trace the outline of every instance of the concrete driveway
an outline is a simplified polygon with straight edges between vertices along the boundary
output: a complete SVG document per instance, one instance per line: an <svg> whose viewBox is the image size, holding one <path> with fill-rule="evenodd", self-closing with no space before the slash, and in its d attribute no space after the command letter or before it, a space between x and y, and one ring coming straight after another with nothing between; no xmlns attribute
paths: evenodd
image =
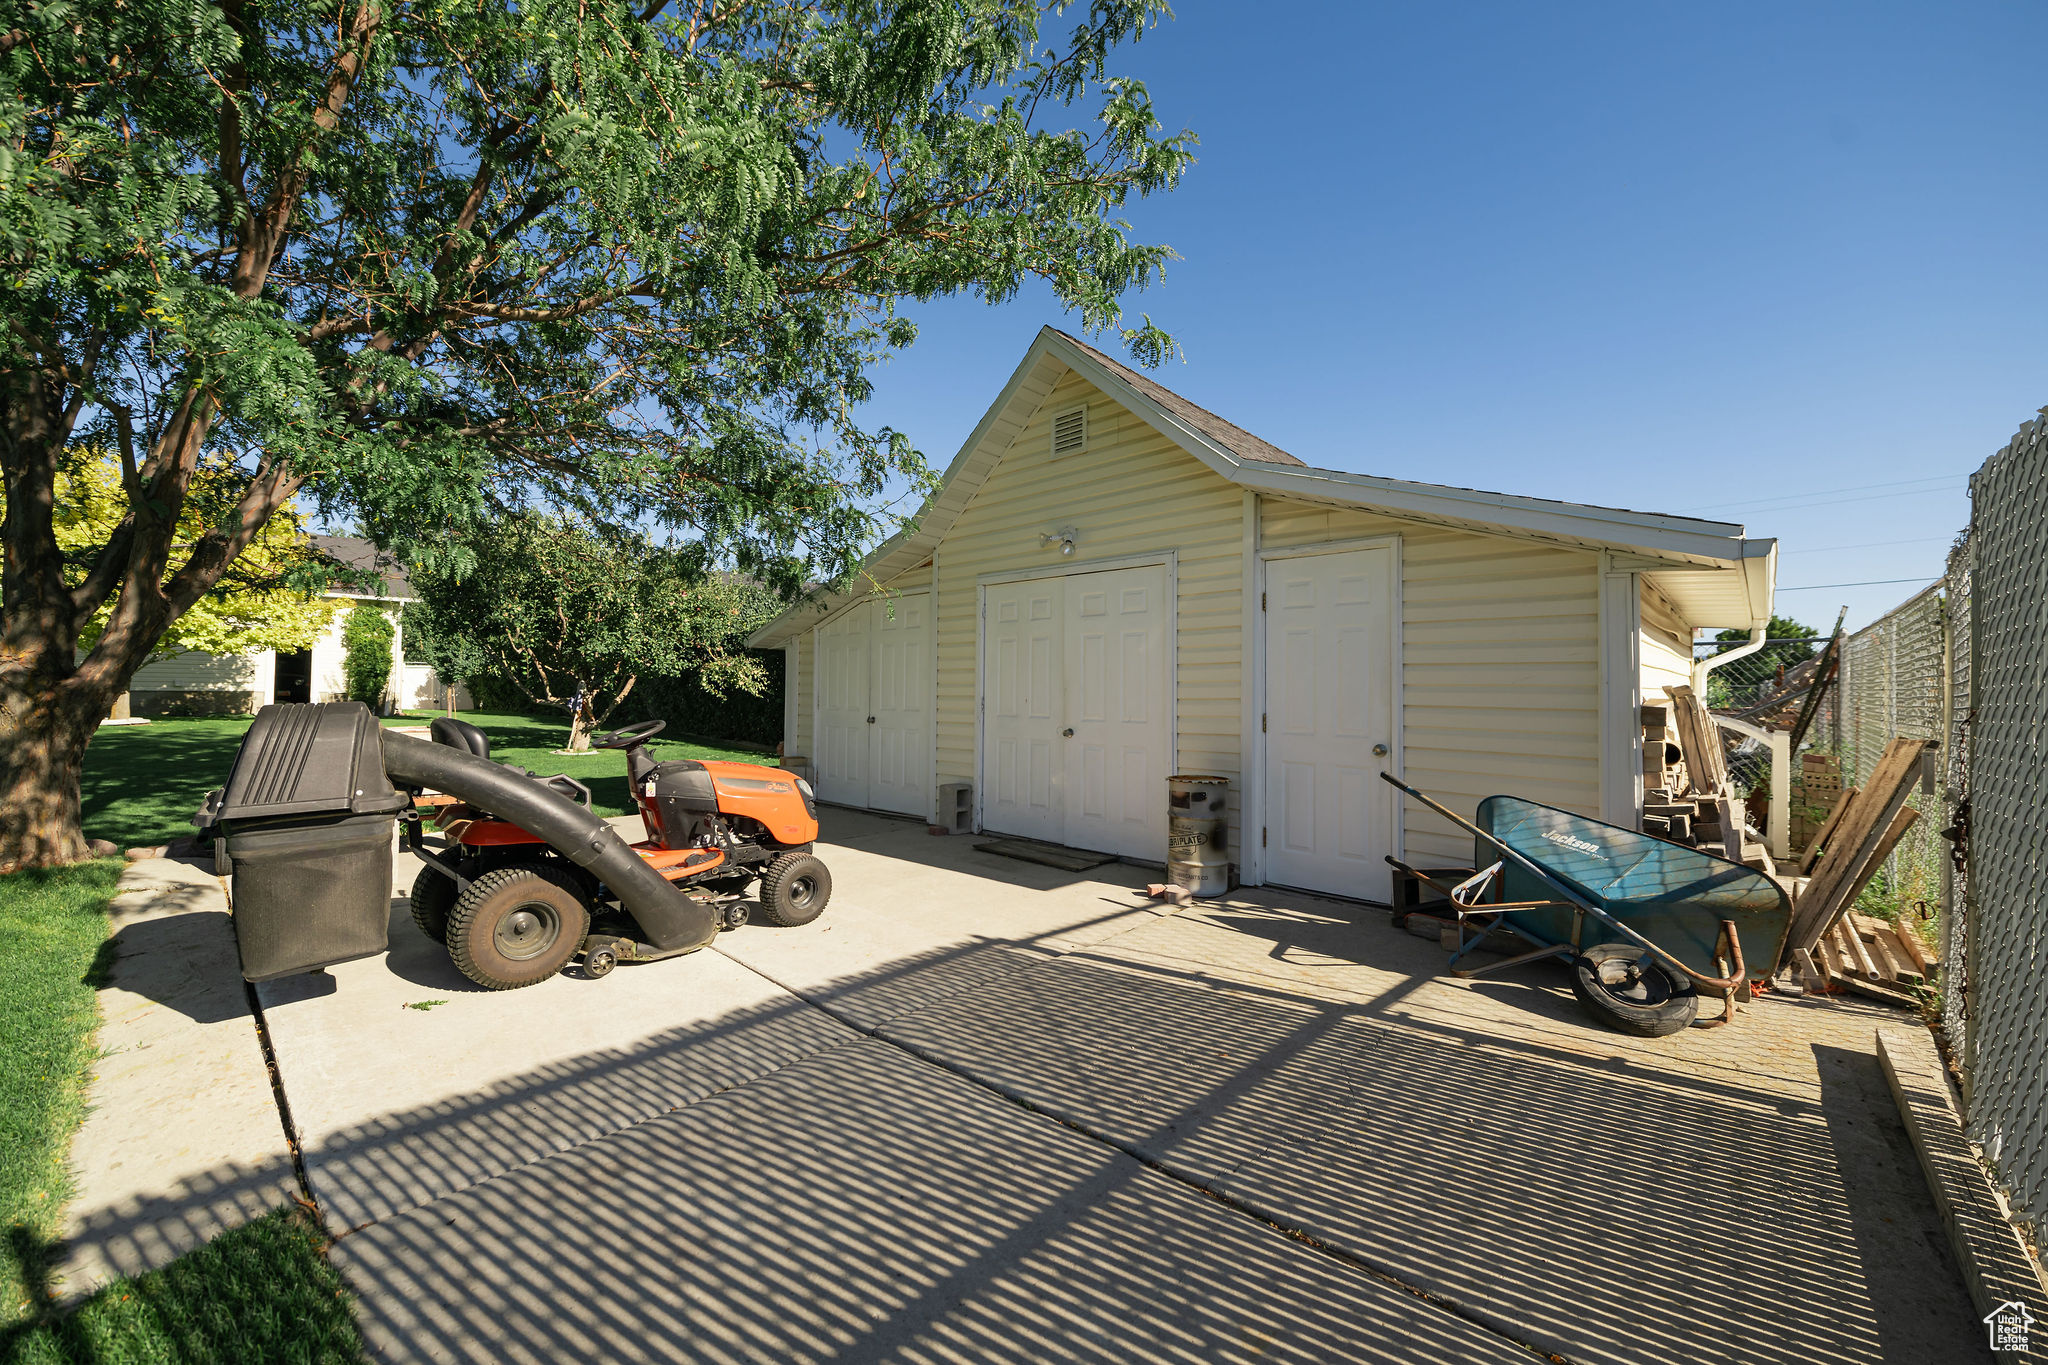
<svg viewBox="0 0 2048 1365"><path fill-rule="evenodd" d="M1384 912L1291 893L1252 893L1166 915L1134 894L1155 873L1115 863L1078 876L995 857L911 824L828 808L821 850L838 884L826 917L800 930L747 926L695 956L501 994L474 990L395 906L391 954L259 990L307 1172L376 1351L387 1360L1270 1360L1877 1361L1985 1360L1981 1337L1873 1051L1873 1028L1902 1017L1876 1006L1762 999L1732 1028L1637 1041L1589 1025L1550 964L1475 983L1443 978L1441 951L1389 926Z"/></svg>

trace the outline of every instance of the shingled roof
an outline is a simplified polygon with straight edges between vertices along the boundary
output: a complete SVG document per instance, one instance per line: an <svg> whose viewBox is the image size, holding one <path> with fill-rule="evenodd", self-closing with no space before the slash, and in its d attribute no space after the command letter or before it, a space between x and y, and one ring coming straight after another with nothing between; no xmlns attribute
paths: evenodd
<svg viewBox="0 0 2048 1365"><path fill-rule="evenodd" d="M1122 364L1084 342L1056 328L1046 328L1082 351L1160 407L1241 459L1282 466L1308 467L1305 462L1164 387L1145 375Z"/></svg>
<svg viewBox="0 0 2048 1365"><path fill-rule="evenodd" d="M403 568L394 557L380 550L367 539L349 536L314 535L310 539L319 551L357 571L367 571L377 573L382 583L376 595L393 600L408 600L416 598ZM352 594L363 594L366 589L357 583L336 582L336 590Z"/></svg>

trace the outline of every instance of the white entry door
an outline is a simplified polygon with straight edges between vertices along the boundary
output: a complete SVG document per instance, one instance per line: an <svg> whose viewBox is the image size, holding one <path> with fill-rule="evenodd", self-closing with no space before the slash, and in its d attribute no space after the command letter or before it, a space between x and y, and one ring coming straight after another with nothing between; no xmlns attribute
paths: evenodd
<svg viewBox="0 0 2048 1365"><path fill-rule="evenodd" d="M1390 546L1270 560L1266 565L1265 879L1272 883L1366 899L1385 900L1390 883L1385 857L1391 850L1396 791L1378 777L1382 769L1392 770L1394 659L1393 637L1394 551Z"/></svg>
<svg viewBox="0 0 2048 1365"><path fill-rule="evenodd" d="M928 594L920 591L869 603L871 676L868 798L866 806L930 819L931 729L930 704L931 668Z"/></svg>
<svg viewBox="0 0 2048 1365"><path fill-rule="evenodd" d="M876 599L846 610L817 628L817 792L822 801L930 817L930 711L929 594L915 593Z"/></svg>
<svg viewBox="0 0 2048 1365"><path fill-rule="evenodd" d="M1166 573L1159 565L988 585L984 595L983 826L990 830L1151 860L1164 858L1164 782L1171 760L1172 733Z"/></svg>

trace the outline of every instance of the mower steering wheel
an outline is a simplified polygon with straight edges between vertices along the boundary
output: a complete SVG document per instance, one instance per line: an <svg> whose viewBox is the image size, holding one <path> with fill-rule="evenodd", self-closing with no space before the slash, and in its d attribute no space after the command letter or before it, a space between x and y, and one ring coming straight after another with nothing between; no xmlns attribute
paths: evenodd
<svg viewBox="0 0 2048 1365"><path fill-rule="evenodd" d="M590 747L600 749L627 749L646 742L665 729L666 721L657 719L605 733L590 740Z"/></svg>

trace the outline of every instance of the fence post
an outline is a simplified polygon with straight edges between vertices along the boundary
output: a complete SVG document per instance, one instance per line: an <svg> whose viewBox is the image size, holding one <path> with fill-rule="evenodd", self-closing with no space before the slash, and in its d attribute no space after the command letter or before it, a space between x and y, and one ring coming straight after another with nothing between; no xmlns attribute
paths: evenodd
<svg viewBox="0 0 2048 1365"><path fill-rule="evenodd" d="M1768 731L1771 760L1770 816L1767 834L1770 852L1775 860L1788 860L1790 856L1791 791L1791 768L1793 760L1789 732L1774 728Z"/></svg>

